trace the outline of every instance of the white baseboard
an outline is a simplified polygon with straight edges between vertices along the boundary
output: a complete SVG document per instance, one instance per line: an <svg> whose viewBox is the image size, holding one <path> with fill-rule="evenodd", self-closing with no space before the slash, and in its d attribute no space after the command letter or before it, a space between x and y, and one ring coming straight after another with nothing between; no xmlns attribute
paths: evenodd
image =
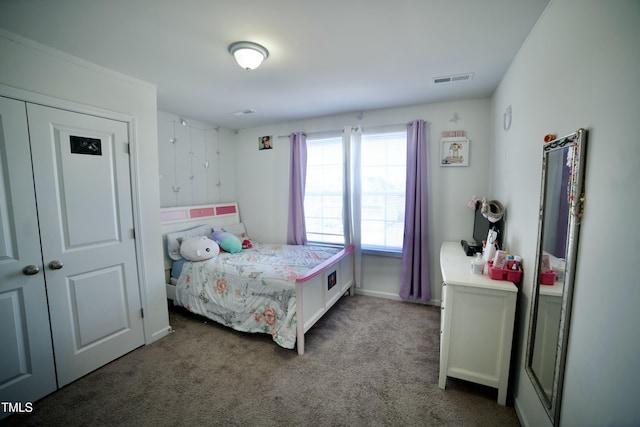
<svg viewBox="0 0 640 427"><path fill-rule="evenodd" d="M360 288L356 287L355 292L357 294L368 296L371 296L381 298L394 300L398 301L402 301L402 300L397 294L387 293L389 292L374 291Z"/></svg>
<svg viewBox="0 0 640 427"><path fill-rule="evenodd" d="M161 329L153 333L150 341L145 343L147 345L152 343L170 334L173 330L171 326L167 326L169 327L164 327Z"/></svg>
<svg viewBox="0 0 640 427"><path fill-rule="evenodd" d="M391 293L386 292L369 290L361 288L355 287L355 293L361 295L370 296L387 299L399 301L406 301L399 296L399 295ZM431 300L425 304L440 307L441 305L441 300ZM415 301L419 304L420 302Z"/></svg>
<svg viewBox="0 0 640 427"><path fill-rule="evenodd" d="M514 408L518 419L522 427L528 427L529 425L526 418L523 415L520 409L520 406L517 398L514 395Z"/></svg>

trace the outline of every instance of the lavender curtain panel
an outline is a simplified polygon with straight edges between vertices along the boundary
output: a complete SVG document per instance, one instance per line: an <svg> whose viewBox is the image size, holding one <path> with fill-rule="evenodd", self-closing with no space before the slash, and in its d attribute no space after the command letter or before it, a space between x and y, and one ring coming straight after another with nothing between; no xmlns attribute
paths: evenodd
<svg viewBox="0 0 640 427"><path fill-rule="evenodd" d="M561 181L560 186L560 194L558 198L559 202L559 213L568 213L568 215L559 214L556 230L556 241L554 255L560 258L565 258L566 254L566 250L568 227L569 222L568 217L570 210L570 204L567 196L569 192L569 183L571 179L571 164L567 164L569 154L567 150L563 150Z"/></svg>
<svg viewBox="0 0 640 427"><path fill-rule="evenodd" d="M417 120L408 124L407 131L407 161L406 168L407 178L406 187L405 220L400 291L400 297L409 300L419 300L427 303L430 298L428 239L427 191L428 137L429 125L423 120Z"/></svg>
<svg viewBox="0 0 640 427"><path fill-rule="evenodd" d="M299 132L290 134L290 181L288 221L287 242L289 244L302 245L307 243L304 209L304 198L306 178L307 157L306 134Z"/></svg>

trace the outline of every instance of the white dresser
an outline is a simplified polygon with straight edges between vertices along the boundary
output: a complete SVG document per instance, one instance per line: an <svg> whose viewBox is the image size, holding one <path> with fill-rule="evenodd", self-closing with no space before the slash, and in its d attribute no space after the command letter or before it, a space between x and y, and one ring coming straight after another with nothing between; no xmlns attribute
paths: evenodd
<svg viewBox="0 0 640 427"><path fill-rule="evenodd" d="M498 389L498 404L506 404L515 313L518 289L512 282L492 280L486 274L480 275L471 273L471 257L466 256L459 242L444 242L441 247L440 262L443 280L442 295L440 363L439 387L445 390L447 377L453 377L496 388Z"/></svg>

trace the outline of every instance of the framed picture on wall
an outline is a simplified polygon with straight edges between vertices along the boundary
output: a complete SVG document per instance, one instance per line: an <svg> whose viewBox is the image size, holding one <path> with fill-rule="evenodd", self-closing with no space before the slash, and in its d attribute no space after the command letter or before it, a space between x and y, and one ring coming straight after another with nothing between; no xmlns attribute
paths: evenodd
<svg viewBox="0 0 640 427"><path fill-rule="evenodd" d="M258 138L258 146L259 150L272 149L273 147L273 137L271 136L262 136Z"/></svg>
<svg viewBox="0 0 640 427"><path fill-rule="evenodd" d="M469 146L470 142L467 138L457 137L446 137L441 139L441 166L469 166Z"/></svg>

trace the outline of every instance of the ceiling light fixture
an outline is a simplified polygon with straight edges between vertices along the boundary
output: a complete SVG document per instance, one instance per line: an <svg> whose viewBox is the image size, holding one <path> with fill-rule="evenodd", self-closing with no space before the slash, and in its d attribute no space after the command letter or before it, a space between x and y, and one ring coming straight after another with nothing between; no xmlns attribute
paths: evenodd
<svg viewBox="0 0 640 427"><path fill-rule="evenodd" d="M245 41L239 41L231 44L228 48L229 53L233 55L239 66L249 71L256 69L269 55L268 49L256 43Z"/></svg>
<svg viewBox="0 0 640 427"><path fill-rule="evenodd" d="M233 113L233 115L238 116L240 116L252 114L256 112L255 110L251 109L247 109L239 111Z"/></svg>

